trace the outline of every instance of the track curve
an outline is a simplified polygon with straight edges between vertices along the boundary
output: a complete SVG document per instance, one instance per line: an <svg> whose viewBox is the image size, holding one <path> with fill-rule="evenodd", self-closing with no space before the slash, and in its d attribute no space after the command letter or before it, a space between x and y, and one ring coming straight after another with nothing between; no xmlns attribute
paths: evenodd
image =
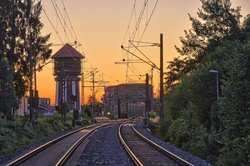
<svg viewBox="0 0 250 166"><path fill-rule="evenodd" d="M7 165L7 166L26 165L24 166L42 165L58 165L56 166L62 165L66 162L71 155L80 143L85 139L92 133L98 129L98 128L106 126L112 124L110 123L105 123L101 124L97 124L86 127L81 128L73 131L57 138L47 143L42 145L35 149L27 153L16 159L8 164Z"/></svg>
<svg viewBox="0 0 250 166"><path fill-rule="evenodd" d="M190 163L173 154L172 153L153 142L149 140L138 132L135 128L134 128L132 123L125 123L121 125L120 125L118 133L121 142L128 153L135 163L135 164L139 166L145 165L158 165L167 166L171 165L172 166L180 165L193 166Z"/></svg>

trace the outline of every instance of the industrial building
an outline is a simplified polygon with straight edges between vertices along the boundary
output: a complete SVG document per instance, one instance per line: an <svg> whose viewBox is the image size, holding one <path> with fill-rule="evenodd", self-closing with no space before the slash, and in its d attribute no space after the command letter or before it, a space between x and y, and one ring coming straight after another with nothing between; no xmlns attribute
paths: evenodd
<svg viewBox="0 0 250 166"><path fill-rule="evenodd" d="M105 93L103 98L104 110L105 114L111 114L116 118L120 118L135 117L144 116L147 114L147 110L150 111L151 109L151 103L153 100L153 89L152 85L148 85L148 86L144 83L130 83L128 84L121 84L114 86L109 86L105 88Z"/></svg>

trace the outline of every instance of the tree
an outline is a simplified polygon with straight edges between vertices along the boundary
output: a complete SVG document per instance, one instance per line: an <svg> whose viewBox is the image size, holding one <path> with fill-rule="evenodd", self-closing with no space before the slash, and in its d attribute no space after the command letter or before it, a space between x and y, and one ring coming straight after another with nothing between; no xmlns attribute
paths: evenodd
<svg viewBox="0 0 250 166"><path fill-rule="evenodd" d="M219 157L219 165L236 165L240 163L242 164L249 165L250 163L249 157L250 151L250 112L250 64L249 66L250 58L250 40L244 44L239 42L233 42L233 51L231 51L230 57L224 64L226 70L228 71L224 78L222 87L223 95L221 98L220 107L220 111L224 128L222 136L225 145L222 149L222 152Z"/></svg>
<svg viewBox="0 0 250 166"><path fill-rule="evenodd" d="M0 44L1 56L7 57L10 66L14 72L14 85L16 94L19 98L24 95L27 90L28 86L28 78L30 74L30 70L29 66L32 60L38 67L45 62L46 59L48 59L51 53L51 49L49 49L50 44L47 44L50 35L42 36L40 32L43 26L40 20L40 16L42 8L41 1L36 3L32 0L21 1L13 0L9 0L7 1L0 1ZM30 57L33 55L33 58Z"/></svg>
<svg viewBox="0 0 250 166"><path fill-rule="evenodd" d="M250 105L250 88L249 84L250 78L250 68L249 64L250 60L250 44L249 40L250 20L250 16L247 16L242 24L240 24L240 8L233 9L229 0L202 0L202 8L198 12L198 19L189 15L192 25L192 29L185 31L185 37L181 37L182 46L176 49L182 55L169 63L168 71L166 80L167 86L166 109L167 117L170 121L164 123L168 125L166 133L168 139L172 142L189 151L210 161L219 165L249 165L250 129ZM208 72L212 69L217 70L219 74L219 82L220 98L218 102L216 99L216 78Z"/></svg>
<svg viewBox="0 0 250 166"><path fill-rule="evenodd" d="M182 47L180 48L176 47L178 51L182 55L188 55L194 57L194 58L198 56L203 52L211 47L212 48L222 42L223 38L228 40L231 39L239 38L241 33L240 26L240 7L237 7L237 9L231 8L231 4L230 0L201 0L202 4L202 8L197 13L200 20L193 17L189 14L189 18L192 23L192 29L188 31L185 31L185 38L181 37L180 39L182 43Z"/></svg>
<svg viewBox="0 0 250 166"><path fill-rule="evenodd" d="M244 35L247 41L248 40L250 39L250 14L248 15L247 16L244 20L242 27L242 30Z"/></svg>
<svg viewBox="0 0 250 166"><path fill-rule="evenodd" d="M207 60L207 52L212 51L217 46L221 44L225 40L229 40L242 39L242 35L240 27L240 7L235 8L231 8L231 4L230 0L201 0L202 4L202 8L197 12L198 18L193 17L189 14L189 18L192 23L192 29L189 30L185 30L185 37L179 37L182 44L180 48L176 46L177 51L183 56L177 58L170 62L170 66L168 68L168 72L166 77L168 85L180 80L181 76L188 74L200 64Z"/></svg>
<svg viewBox="0 0 250 166"><path fill-rule="evenodd" d="M6 118L7 120L11 120L13 116L14 112L14 111L17 107L17 100L13 84L13 76L12 74L13 72L10 66L9 65L8 60L5 58L0 58L0 106L1 104L0 110L0 114L1 118Z"/></svg>

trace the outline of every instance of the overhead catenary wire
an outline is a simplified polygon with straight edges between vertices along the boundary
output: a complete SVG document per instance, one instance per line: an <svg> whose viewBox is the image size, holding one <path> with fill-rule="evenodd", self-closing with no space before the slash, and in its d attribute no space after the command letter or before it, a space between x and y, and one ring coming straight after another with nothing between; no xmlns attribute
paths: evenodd
<svg viewBox="0 0 250 166"><path fill-rule="evenodd" d="M72 23L70 19L67 11L63 0L61 0L61 2L63 6L63 8L66 14L68 20L70 24L71 29L74 35L76 41L79 42L76 34L74 29L72 25Z"/></svg>
<svg viewBox="0 0 250 166"><path fill-rule="evenodd" d="M138 19L135 26L131 36L130 35L130 40L134 40L134 39L136 35L138 30L139 30L139 25L140 27L141 21L142 19L148 2L148 0L144 0L144 2L142 8L138 17Z"/></svg>
<svg viewBox="0 0 250 166"><path fill-rule="evenodd" d="M64 31L65 32L67 27L67 29L68 29L70 33L73 40L75 41L77 38L77 37L75 32L72 33L65 20L62 15L62 13L58 5L57 4L56 0L51 0L52 5L55 11L57 18L59 21L61 26ZM61 39L63 38L59 35L58 29L57 31L51 20L47 14L44 8L43 10L46 15L46 16L54 30L58 36L62 43L62 44L69 43L71 42L69 42L65 42ZM68 14L67 12L67 17L71 25L71 26L73 30L73 27ZM65 34L68 40L69 41L69 37L66 32ZM63 3L64 7L64 11L67 11L65 6ZM63 26L62 20L64 20L64 24ZM77 43L73 42L73 46L74 45ZM79 40L78 43L80 44ZM84 53L83 53L84 55L86 54ZM74 36L73 34L74 33Z"/></svg>
<svg viewBox="0 0 250 166"><path fill-rule="evenodd" d="M63 44L64 43L60 35L59 34L59 33L56 29L51 20L47 14L44 8L43 11L45 15L53 29L56 33L59 39L62 43Z"/></svg>
<svg viewBox="0 0 250 166"><path fill-rule="evenodd" d="M138 40L137 43L134 44L130 42L128 43L128 47L124 47L124 48L128 48L128 51L126 51L127 63L127 72L128 72L128 68L133 73L132 68L135 68L133 64L129 64L130 57L129 56L130 52L135 54L136 51L139 51L147 60L150 64L156 68L157 68L155 64L141 51L138 48L140 44L140 43L144 43L148 44L149 43L143 42L141 42L142 39L148 27L154 13L156 8L159 1L160 0L156 0L153 7L151 11L149 9L149 1L145 0L144 1L141 10L136 22L132 33L129 37L129 41L134 41L135 37L138 36ZM140 33L139 29L140 29L144 13L146 13L146 19L145 26L141 34ZM128 34L129 30L128 28L126 32L125 34L125 38L127 37L127 32ZM150 43L151 46L157 46L157 42L156 44L152 43ZM130 24L130 20L129 23L128 27L129 29L131 27ZM130 51L131 48L135 48L134 51ZM126 75L126 79L127 78L129 74L127 73ZM135 18L136 16L136 12L134 12ZM136 57L140 60L142 59L140 58ZM146 47L147 47L147 45L143 46ZM151 12L149 15L149 11ZM134 56L133 54L130 55ZM132 17L131 15L130 17ZM125 40L127 39L123 39ZM134 6L133 7L134 9Z"/></svg>
<svg viewBox="0 0 250 166"><path fill-rule="evenodd" d="M55 10L56 16L57 20L58 19L63 30L65 32L64 35L66 35L68 42L64 42L58 31L55 27L50 18L47 14L44 8L43 10L44 12L51 25L62 43L62 44L67 43L69 43L70 38L69 37L66 32L67 29L70 32L71 36L72 37L74 41L78 41L76 42L80 44L81 48L82 46L79 41L74 30L73 26L66 8L64 2L60 1L62 2L63 9L66 17L64 18L62 13L57 4L56 0L51 0L52 5L54 10ZM99 78L98 84L105 86L106 86L106 83L103 82L104 78ZM91 64L89 59L85 56L85 59L89 62L86 64L89 64L92 68L92 64ZM96 89L94 93L97 93L97 90L99 91L99 89ZM69 29L68 23L70 24L70 28ZM50 63L49 61L47 64ZM66 18L67 20L67 21L65 20ZM85 52L84 55L86 55ZM85 68L85 65L84 66Z"/></svg>
<svg viewBox="0 0 250 166"><path fill-rule="evenodd" d="M124 39L123 44L126 39L127 35L127 34L130 30L130 26L132 18L133 13L135 16L135 21L136 19L135 25L133 31L131 35L129 35L129 38L130 40L133 39L133 41L136 35L139 30L139 28L141 21L143 17L144 12L148 2L148 0L144 0L144 2L142 8L138 17L138 20L136 17L136 1L134 1L134 3L132 11L130 17L129 22L126 33L125 32L125 36ZM134 72L130 68L134 65L129 65L129 53L130 52L125 52L127 53L126 56L127 62L126 77L127 81L128 80L128 76L129 74L128 75L129 69L131 70L130 71ZM128 51L131 49L129 48L128 48ZM130 42L129 45L130 47Z"/></svg>
<svg viewBox="0 0 250 166"><path fill-rule="evenodd" d="M147 26L148 28L149 23L151 20L156 8L159 1L160 0L157 0L154 6L149 18L145 25L145 27L142 34L138 43L138 46L140 44L145 32L146 32Z"/></svg>
<svg viewBox="0 0 250 166"><path fill-rule="evenodd" d="M58 12L60 12L56 9L58 8L56 2L53 0L51 0L53 8L54 8L56 15L59 21L62 28L63 29L69 43L70 41L68 34L67 36L65 25L63 25L63 23L61 19L61 17L60 17Z"/></svg>
<svg viewBox="0 0 250 166"><path fill-rule="evenodd" d="M135 12L136 4L136 0L134 0L134 4L130 15L129 21L125 35L122 43L123 45L125 41L130 29L130 25L132 20L133 13Z"/></svg>
<svg viewBox="0 0 250 166"><path fill-rule="evenodd" d="M136 49L137 50L152 64L152 68L154 66L155 68L159 68L154 64L155 63L151 61L139 48L138 50L138 47L133 44L134 43L130 41L130 42Z"/></svg>

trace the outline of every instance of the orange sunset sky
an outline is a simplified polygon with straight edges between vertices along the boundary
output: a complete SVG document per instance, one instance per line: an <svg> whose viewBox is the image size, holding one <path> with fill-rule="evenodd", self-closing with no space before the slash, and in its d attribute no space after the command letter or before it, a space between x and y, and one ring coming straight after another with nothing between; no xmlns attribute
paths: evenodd
<svg viewBox="0 0 250 166"><path fill-rule="evenodd" d="M126 82L126 65L116 64L114 62L119 62L126 57L119 46L124 45L128 45L128 37L125 38L125 34L128 28L131 13L134 3L136 2L134 13L131 22L129 32L132 32L141 10L144 0L63 0L65 7L78 39L82 46L76 49L87 57L84 66L86 74L92 68L97 68L99 72L96 74L97 79L102 79L109 82L107 85L113 85ZM174 45L180 46L179 37L184 36L184 30L192 28L189 20L188 13L193 16L197 17L196 13L201 6L200 0L159 0L154 13L142 40L148 42L159 42L160 33L164 33L164 71L168 62L179 55L176 51ZM45 14L47 14L64 43L75 41L71 38L69 42L64 33L70 34L68 30L64 31L61 27L52 4L51 0L43 0L42 2L45 13L42 11L41 19L44 24L42 32L45 35L51 33L51 37L50 42L54 44L60 44L62 43L56 33ZM53 64L48 64L41 72L37 73L37 77L39 97L47 97L51 98L51 103L55 104L55 83L53 75ZM139 81L139 75L145 75L145 73L150 72L150 66L143 64L134 64L130 67L129 74L134 81ZM137 35L134 40L139 40L141 34L145 27L146 22L157 0L149 0ZM244 17L250 13L250 0L231 0L233 7L241 6L241 13ZM159 47L148 47L141 50L157 65L159 65ZM54 0L62 12L62 16L66 19L66 15L61 0ZM159 82L159 73L155 69L154 74L154 86L157 90ZM85 103L90 93L90 88L86 87L84 91L84 95ZM52 46L53 54L63 46ZM103 94L103 89L96 94L100 98ZM140 80L144 81L145 77L142 76ZM87 77L86 82L91 80ZM91 83L85 83L87 86ZM67 23L69 27L71 25Z"/></svg>

